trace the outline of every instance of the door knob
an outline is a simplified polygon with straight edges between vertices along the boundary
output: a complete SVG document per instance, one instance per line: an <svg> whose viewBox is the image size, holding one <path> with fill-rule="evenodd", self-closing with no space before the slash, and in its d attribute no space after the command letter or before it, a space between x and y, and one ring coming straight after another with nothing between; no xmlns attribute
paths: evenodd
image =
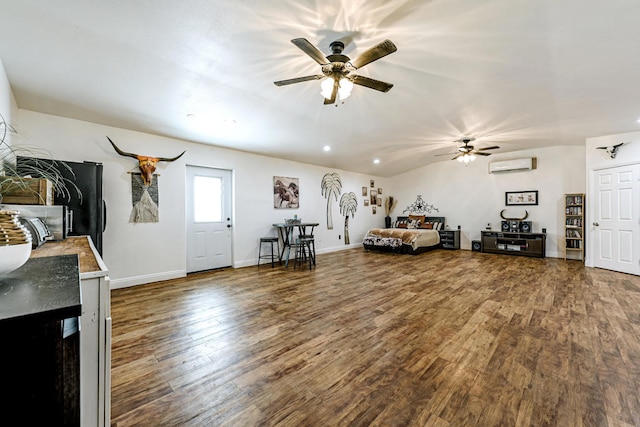
<svg viewBox="0 0 640 427"><path fill-rule="evenodd" d="M594 222L593 225L593 226L597 226L595 227L599 226L599 223L598 222Z"/></svg>

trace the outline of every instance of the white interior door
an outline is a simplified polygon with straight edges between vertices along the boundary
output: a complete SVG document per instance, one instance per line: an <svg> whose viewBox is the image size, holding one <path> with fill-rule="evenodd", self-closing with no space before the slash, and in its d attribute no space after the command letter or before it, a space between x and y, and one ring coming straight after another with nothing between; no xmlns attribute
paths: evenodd
<svg viewBox="0 0 640 427"><path fill-rule="evenodd" d="M595 216L592 222L594 241L594 266L611 270L634 274L640 274L640 165L631 165L596 171L595 173L596 205L594 210Z"/></svg>
<svg viewBox="0 0 640 427"><path fill-rule="evenodd" d="M226 267L232 265L231 199L231 171L227 170L191 166L187 167L187 273Z"/></svg>

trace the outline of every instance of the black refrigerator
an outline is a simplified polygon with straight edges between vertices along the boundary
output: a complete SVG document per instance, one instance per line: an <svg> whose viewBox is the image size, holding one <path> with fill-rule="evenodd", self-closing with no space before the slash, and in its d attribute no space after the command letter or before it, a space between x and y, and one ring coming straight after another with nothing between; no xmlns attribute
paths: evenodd
<svg viewBox="0 0 640 427"><path fill-rule="evenodd" d="M35 178L41 178L33 172L32 167L36 165L47 165L57 170L62 178L69 183L67 187L69 195L56 193L54 197L54 205L67 205L69 214L68 222L70 226L67 235L74 236L89 235L98 252L103 256L103 232L106 227L106 206L103 199L102 184L103 164L93 162L74 162L18 156L16 165L19 175L28 174Z"/></svg>

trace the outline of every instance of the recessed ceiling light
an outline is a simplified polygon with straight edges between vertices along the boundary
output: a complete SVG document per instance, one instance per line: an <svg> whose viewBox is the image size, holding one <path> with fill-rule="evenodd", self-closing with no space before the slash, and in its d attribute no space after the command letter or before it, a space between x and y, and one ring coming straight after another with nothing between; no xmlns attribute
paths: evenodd
<svg viewBox="0 0 640 427"><path fill-rule="evenodd" d="M380 160L376 158L376 159L373 160L374 165L375 164L379 164L380 162Z"/></svg>
<svg viewBox="0 0 640 427"><path fill-rule="evenodd" d="M640 118L636 120L638 121L636 122L640 123Z"/></svg>
<svg viewBox="0 0 640 427"><path fill-rule="evenodd" d="M329 145L325 145L323 148L324 151L327 152L331 151L331 147Z"/></svg>

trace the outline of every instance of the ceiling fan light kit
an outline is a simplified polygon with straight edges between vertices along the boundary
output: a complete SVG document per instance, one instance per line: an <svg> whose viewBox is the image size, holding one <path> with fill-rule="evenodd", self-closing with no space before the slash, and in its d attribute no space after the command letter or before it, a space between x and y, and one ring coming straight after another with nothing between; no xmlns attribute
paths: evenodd
<svg viewBox="0 0 640 427"><path fill-rule="evenodd" d="M463 145L459 146L457 153L453 153L456 155L451 160L457 160L462 163L466 165L473 161L479 156L489 156L491 153L484 152L488 150L499 149L499 146L492 146L480 148L476 148L468 143L475 141L475 138L471 137L465 137L453 142L462 143ZM442 155L448 155L446 154L439 154Z"/></svg>
<svg viewBox="0 0 640 427"><path fill-rule="evenodd" d="M459 162L467 164L475 160L476 158L473 154L465 153L460 156L456 157Z"/></svg>
<svg viewBox="0 0 640 427"><path fill-rule="evenodd" d="M330 46L332 54L326 57L317 48L304 38L298 38L290 41L318 63L321 67L322 74L301 77L273 82L277 86L281 86L313 80L321 80L321 93L324 98L324 105L335 104L338 96L342 102L350 96L354 84L387 93L394 85L392 84L351 73L364 66L396 51L397 47L390 40L386 40L374 46L352 60L347 56L342 54L344 43L340 41L334 41Z"/></svg>
<svg viewBox="0 0 640 427"><path fill-rule="evenodd" d="M343 103L350 95L353 87L353 83L346 78L342 77L337 81L338 85L338 96ZM321 81L321 95L326 99L331 99L332 94L336 81L335 77L329 77Z"/></svg>

